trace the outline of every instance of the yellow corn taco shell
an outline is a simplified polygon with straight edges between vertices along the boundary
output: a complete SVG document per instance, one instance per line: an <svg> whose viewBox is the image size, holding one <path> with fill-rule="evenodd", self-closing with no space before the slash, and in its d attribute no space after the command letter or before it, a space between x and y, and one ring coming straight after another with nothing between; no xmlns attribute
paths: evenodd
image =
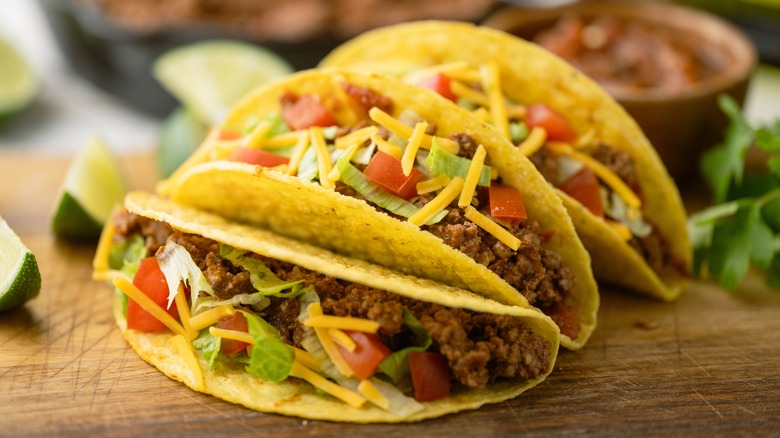
<svg viewBox="0 0 780 438"><path fill-rule="evenodd" d="M219 214L237 221L252 224L344 254L406 273L472 291L505 304L528 306L528 302L515 288L488 269L463 253L448 246L439 238L404 220L400 220L378 211L367 203L279 171L241 163L213 160L219 154L217 146L204 144L181 168L159 186L159 191L177 202ZM529 161L506 140L475 118L463 115L452 103L431 92L427 92L381 75L332 70L303 72L254 92L233 108L222 129L240 132L249 120L262 118L280 109L280 96L289 91L300 95L315 94L333 110L339 123L350 123L353 116L341 86L344 82L375 91L393 101L392 117L409 110L436 127L437 137L447 137L456 133L466 133L485 148L503 182L520 190L529 218L539 222L541 230L550 230L554 233L543 246L558 253L576 278L576 283L565 304L574 310L579 331L574 338L563 334L562 344L571 350L582 347L595 328L599 297L590 267L590 258L578 238L562 203Z"/></svg>
<svg viewBox="0 0 780 438"><path fill-rule="evenodd" d="M497 403L517 396L541 382L551 372L558 350L559 337L557 327L550 319L536 310L504 305L477 296L468 292L400 274L359 260L348 258L253 227L230 222L218 216L191 209L143 192L133 192L126 197L125 206L130 212L166 223L180 231L205 237L268 257L295 264L326 275L439 305L518 318L549 343L549 352L546 358L547 372L534 379L521 381L499 380L480 390L453 389L448 398L422 403L422 410L403 418L367 403L358 409L317 390L304 380L289 378L277 383L262 380L245 372L243 365L219 364L210 371L207 362L196 353L197 363L202 373L202 380L195 379L192 368L172 343L173 333L144 333L128 329L120 304L115 306L117 322L129 344L141 357L171 378L182 382L191 388L258 411L321 420L359 423L416 421L479 407L484 404Z"/></svg>
<svg viewBox="0 0 780 438"><path fill-rule="evenodd" d="M628 152L634 161L643 200L641 211L647 222L655 226L666 242L672 262L658 272L654 271L642 256L629 245L625 237L570 196L558 190L582 240L591 255L593 270L597 279L666 300L675 299L684 289L691 263L691 250L685 226L685 210L678 191L657 154L635 121L600 87L564 61L536 45L500 31L464 23L429 21L397 25L368 32L337 48L320 63L322 67L345 67L413 78L412 73L431 72L448 65L452 68L461 63L478 68L492 62L498 66L505 96L518 105L544 103L563 115L581 137L592 135L591 144L603 143L618 150Z"/></svg>

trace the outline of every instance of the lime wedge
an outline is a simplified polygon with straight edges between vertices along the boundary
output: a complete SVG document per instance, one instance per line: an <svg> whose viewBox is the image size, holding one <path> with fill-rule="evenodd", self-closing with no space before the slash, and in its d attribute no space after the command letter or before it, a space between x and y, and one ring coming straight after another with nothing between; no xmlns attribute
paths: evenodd
<svg viewBox="0 0 780 438"><path fill-rule="evenodd" d="M2 123L28 106L36 97L38 90L38 79L25 61L15 49L6 41L0 40L0 82L0 123Z"/></svg>
<svg viewBox="0 0 780 438"><path fill-rule="evenodd" d="M41 278L36 258L0 216L0 313L13 309L38 296L41 285Z"/></svg>
<svg viewBox="0 0 780 438"><path fill-rule="evenodd" d="M161 176L165 178L175 171L197 148L207 135L208 128L194 116L192 112L183 107L179 107L164 120L162 127L156 157Z"/></svg>
<svg viewBox="0 0 780 438"><path fill-rule="evenodd" d="M205 124L211 126L220 124L232 104L249 91L256 87L289 74L294 70L285 60L269 50L258 46L231 40L212 40L179 47L162 54L153 64L153 74L162 85Z"/></svg>
<svg viewBox="0 0 780 438"><path fill-rule="evenodd" d="M55 206L51 222L52 229L56 235L71 239L93 239L99 236L102 226L108 218L114 206L122 200L126 192L126 187L116 162L105 144L97 137L92 137L77 153L69 168Z"/></svg>

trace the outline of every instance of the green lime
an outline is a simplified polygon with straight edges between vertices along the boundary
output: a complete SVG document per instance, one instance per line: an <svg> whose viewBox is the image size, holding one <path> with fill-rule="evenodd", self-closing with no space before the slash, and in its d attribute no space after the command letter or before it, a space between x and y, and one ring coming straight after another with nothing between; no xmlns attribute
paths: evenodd
<svg viewBox="0 0 780 438"><path fill-rule="evenodd" d="M285 76L292 72L293 68L283 59L269 50L258 46L231 40L214 40L195 43L173 49L161 55L153 64L153 74L163 86L204 123L211 126L220 124L232 104L255 87Z"/></svg>
<svg viewBox="0 0 780 438"><path fill-rule="evenodd" d="M51 222L52 229L56 235L71 239L93 239L98 237L102 226L108 218L114 206L122 200L126 192L126 187L119 171L118 166L111 153L99 137L92 137L77 153L68 170L55 206Z"/></svg>
<svg viewBox="0 0 780 438"><path fill-rule="evenodd" d="M25 108L33 101L37 94L39 86L37 77L19 53L7 42L0 39L0 82L0 123L4 122Z"/></svg>
<svg viewBox="0 0 780 438"><path fill-rule="evenodd" d="M0 216L0 313L13 309L38 296L41 285L41 278L36 258L4 220Z"/></svg>
<svg viewBox="0 0 780 438"><path fill-rule="evenodd" d="M194 116L192 112L183 107L179 107L167 117L162 126L157 153L157 162L160 173L163 178L167 177L183 163L197 148L206 136L208 131L207 127Z"/></svg>

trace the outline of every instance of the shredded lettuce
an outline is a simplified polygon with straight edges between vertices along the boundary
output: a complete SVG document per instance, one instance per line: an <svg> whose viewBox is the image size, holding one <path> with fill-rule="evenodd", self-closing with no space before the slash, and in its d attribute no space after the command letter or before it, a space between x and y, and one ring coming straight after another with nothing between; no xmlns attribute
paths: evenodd
<svg viewBox="0 0 780 438"><path fill-rule="evenodd" d="M567 156L558 156L558 170L557 181L551 181L551 183L557 183L562 184L570 178L577 173L584 167L583 163L577 160Z"/></svg>
<svg viewBox="0 0 780 438"><path fill-rule="evenodd" d="M376 145L372 142L367 146L358 151L353 158L351 162L364 165L368 165L376 150Z"/></svg>
<svg viewBox="0 0 780 438"><path fill-rule="evenodd" d="M323 135L323 137L327 140L331 141L335 140L336 136L338 132L339 128L339 127L335 125L333 126L325 127L322 129Z"/></svg>
<svg viewBox="0 0 780 438"><path fill-rule="evenodd" d="M275 111L268 114L263 120L271 122L270 128L265 137L273 137L284 133L289 132L289 128L281 116L280 112ZM260 121L259 117L251 116L245 121L243 128L243 134L246 135L253 131Z"/></svg>
<svg viewBox="0 0 780 438"><path fill-rule="evenodd" d="M340 175L341 181L353 188L365 198L369 201L397 215L408 218L419 210L417 206L387 191L368 180L363 173L353 166L347 158L348 153L339 159L336 164ZM428 222L428 224L437 223L446 216L447 212L445 209Z"/></svg>
<svg viewBox="0 0 780 438"><path fill-rule="evenodd" d="M622 198L616 192L608 192L605 188L601 187L600 192L605 209L605 214L620 223L626 225L634 236L641 238L649 236L652 232L652 226L643 220L640 210L631 210Z"/></svg>
<svg viewBox="0 0 780 438"><path fill-rule="evenodd" d="M192 345L201 355L208 362L210 370L213 370L221 348L221 338L211 335L208 330L202 330L198 337L192 341Z"/></svg>
<svg viewBox="0 0 780 438"><path fill-rule="evenodd" d="M144 239L139 235L133 235L133 236L119 243L113 244L110 249L109 258L109 267L112 269L117 269L129 278L134 278L140 264L140 260L146 257L147 251ZM126 315L126 310L128 298L126 294L121 291L117 288L115 291L116 296L119 300L122 309L122 313Z"/></svg>
<svg viewBox="0 0 780 438"><path fill-rule="evenodd" d="M246 368L247 372L251 374L273 382L279 382L285 380L290 374L294 359L294 352L292 347L284 343L276 329L261 318L253 313L240 310L247 319L249 332L254 340L249 364Z"/></svg>
<svg viewBox="0 0 780 438"><path fill-rule="evenodd" d="M444 174L451 178L458 176L465 179L472 161L466 158L460 157L445 150L438 145L434 136L432 146L428 155L426 162L430 168L430 173L431 177L435 177L441 174ZM491 180L491 170L490 166L483 166L478 183L479 186L489 187Z"/></svg>
<svg viewBox="0 0 780 438"><path fill-rule="evenodd" d="M509 129L511 140L516 143L517 143L523 140L528 136L529 132L526 124L522 121L518 122L509 122Z"/></svg>
<svg viewBox="0 0 780 438"><path fill-rule="evenodd" d="M169 308L172 304L181 282L190 288L192 308L196 308L197 301L201 291L205 292L209 295L213 296L215 295L211 286L186 249L173 241L168 241L158 257L158 262L168 284L169 292L167 307Z"/></svg>
<svg viewBox="0 0 780 438"><path fill-rule="evenodd" d="M260 296L272 296L288 298L300 295L303 291L302 284L304 280L294 281L285 281L280 279L267 267L258 259L248 256L248 251L240 250L225 244L220 244L220 256L234 264L243 268L249 272L252 285Z"/></svg>
<svg viewBox="0 0 780 438"><path fill-rule="evenodd" d="M312 181L318 178L319 173L316 152L316 148L311 146L310 146L303 155L300 162L297 174L298 178L308 181Z"/></svg>
<svg viewBox="0 0 780 438"><path fill-rule="evenodd" d="M412 332L416 346L407 347L393 353L382 361L379 365L379 370L390 378L394 383L398 383L402 381L410 375L409 362L408 357L410 352L422 352L427 350L432 344L432 339L420 322L416 319L408 309L405 309L403 313L404 323Z"/></svg>

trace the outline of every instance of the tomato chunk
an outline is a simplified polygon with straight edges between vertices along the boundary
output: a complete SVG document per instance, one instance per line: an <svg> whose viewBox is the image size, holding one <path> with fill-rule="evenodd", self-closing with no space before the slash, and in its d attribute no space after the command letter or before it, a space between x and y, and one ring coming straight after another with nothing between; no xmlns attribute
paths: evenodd
<svg viewBox="0 0 780 438"><path fill-rule="evenodd" d="M162 308L166 310L172 317L178 320L179 317L177 307L173 304L167 309L167 301L169 292L167 282L160 268L156 257L149 257L141 260L139 267L133 280L133 284L154 302ZM140 331L148 332L168 330L166 326L150 313L145 310L133 300L129 299L127 305L127 328Z"/></svg>
<svg viewBox="0 0 780 438"><path fill-rule="evenodd" d="M522 198L521 192L517 189L511 186L496 184L492 184L489 188L489 200L491 216L498 219L513 221L517 221L527 219L527 215Z"/></svg>
<svg viewBox="0 0 780 438"><path fill-rule="evenodd" d="M451 81L449 77L441 73L436 73L420 81L416 85L421 87L430 89L436 92L442 96L452 101L457 101L457 97L451 89Z"/></svg>
<svg viewBox="0 0 780 438"><path fill-rule="evenodd" d="M402 161L380 151L374 155L364 171L366 178L390 192L398 196L407 200L417 196L416 184L422 180L425 176L417 169L413 168L409 176L404 175L401 162Z"/></svg>
<svg viewBox="0 0 780 438"><path fill-rule="evenodd" d="M604 208L602 199L600 193L598 180L593 172L585 166L563 183L560 187L562 191L578 201L593 214L598 217L604 217Z"/></svg>
<svg viewBox="0 0 780 438"><path fill-rule="evenodd" d="M248 333L248 323L246 317L241 312L237 312L233 315L221 318L216 322L220 329L234 330ZM241 351L247 348L250 344L240 341L229 339L221 339L221 352L226 355L230 355Z"/></svg>
<svg viewBox="0 0 780 438"><path fill-rule="evenodd" d="M275 167L280 165L289 163L289 158L276 154L254 148L242 147L237 147L228 158L229 161L237 161L257 165L264 167Z"/></svg>
<svg viewBox="0 0 780 438"><path fill-rule="evenodd" d="M571 141L576 138L576 134L568 122L563 116L544 104L531 104L527 109L524 121L528 128L531 129L537 126L542 127L547 133L547 139L555 141Z"/></svg>
<svg viewBox="0 0 780 438"><path fill-rule="evenodd" d="M368 333L344 330L344 331L356 344L355 350L351 352L339 346L339 350L348 365L358 379L362 380L366 379L372 375L378 366L391 352L379 339L376 335Z"/></svg>
<svg viewBox="0 0 780 438"><path fill-rule="evenodd" d="M416 400L421 402L437 400L448 396L450 389L450 375L448 363L446 357L440 353L430 352L410 352L409 357L410 370Z"/></svg>
<svg viewBox="0 0 780 438"><path fill-rule="evenodd" d="M291 99L283 100L281 115L286 124L293 130L300 130L315 126L325 127L335 125L337 121L330 111L313 96L308 94L300 97L293 101Z"/></svg>

